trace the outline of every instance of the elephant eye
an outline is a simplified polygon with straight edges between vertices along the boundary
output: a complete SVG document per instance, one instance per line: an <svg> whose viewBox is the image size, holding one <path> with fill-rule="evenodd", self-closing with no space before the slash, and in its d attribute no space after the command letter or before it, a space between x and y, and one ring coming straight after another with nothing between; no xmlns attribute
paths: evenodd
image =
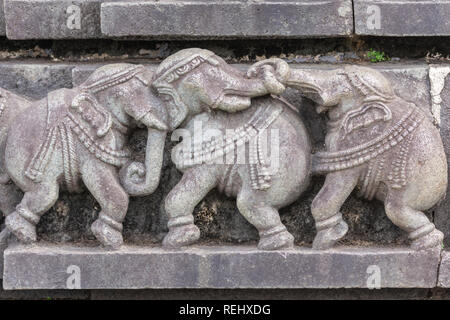
<svg viewBox="0 0 450 320"><path fill-rule="evenodd" d="M217 68L209 68L209 73L214 76L216 76L218 73L216 69Z"/></svg>
<svg viewBox="0 0 450 320"><path fill-rule="evenodd" d="M160 96L161 100L165 102L169 102L170 101L170 97L169 96L165 94L161 94Z"/></svg>

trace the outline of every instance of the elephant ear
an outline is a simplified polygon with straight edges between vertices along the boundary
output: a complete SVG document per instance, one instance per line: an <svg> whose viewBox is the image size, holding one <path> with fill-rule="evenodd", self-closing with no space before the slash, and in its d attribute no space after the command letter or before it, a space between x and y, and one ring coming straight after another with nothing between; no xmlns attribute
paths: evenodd
<svg viewBox="0 0 450 320"><path fill-rule="evenodd" d="M154 73L150 70L144 67L143 71L134 76L148 89L137 93L133 102L125 106L125 111L131 116L145 126L157 129L163 131L168 131L170 128L168 124L169 118L167 111L163 103L151 86Z"/></svg>
<svg viewBox="0 0 450 320"><path fill-rule="evenodd" d="M170 131L169 121L169 117L166 109L162 101L153 92L149 94L146 100L138 105L141 114L135 118L140 121L145 125L162 131Z"/></svg>
<svg viewBox="0 0 450 320"><path fill-rule="evenodd" d="M392 119L392 112L384 103L380 102L368 102L361 107L348 113L344 119L342 127L343 131L343 139L349 134L355 131L362 129L368 128L379 122L386 122Z"/></svg>

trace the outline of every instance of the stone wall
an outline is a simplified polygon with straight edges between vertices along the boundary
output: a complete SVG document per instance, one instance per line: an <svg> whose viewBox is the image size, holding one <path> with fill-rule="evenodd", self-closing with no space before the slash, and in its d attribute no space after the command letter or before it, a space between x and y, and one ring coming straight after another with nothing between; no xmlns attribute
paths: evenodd
<svg viewBox="0 0 450 320"><path fill-rule="evenodd" d="M43 98L50 91L79 85L95 68L112 61L140 63L152 69L163 59L182 47L207 47L244 71L251 62L271 57L281 57L298 69L330 69L348 63L370 66L379 70L390 80L397 95L416 104L425 111L439 129L450 161L450 66L449 61L450 1L333 0L329 1L216 1L126 1L80 0L76 1L4 0L0 12L1 57L0 66L0 87L33 99ZM308 190L293 204L281 210L282 221L294 236L296 245L307 248L292 253L288 260L292 279L315 275L316 282L303 280L283 283L283 279L270 279L270 270L262 269L259 280L247 282L256 268L251 262L260 254L251 250L258 238L257 231L238 212L234 201L213 190L195 209L195 222L202 234L199 245L202 249L222 247L225 252L219 257L207 252L192 253L192 269L186 279L179 279L169 272L161 275L160 283L147 274L147 281L112 283L109 278L97 280L95 272L80 291L15 291L10 289L64 289L65 277L42 279L42 274L58 273L72 257L74 247L85 246L93 249L76 257L79 264L90 263L121 266L124 261L138 261L145 266L149 260L138 260L140 247L157 247L167 231L167 218L162 204L165 196L181 177L170 161L170 149L174 144L168 136L160 186L150 197L132 198L124 225L124 236L128 252L110 261L95 252L97 244L89 228L101 208L87 191L77 195L62 192L58 201L37 225L40 245L31 252L20 246L8 249L8 277L0 296L7 299L55 297L76 299L140 297L155 298L364 298L445 298L448 294L445 288L450 287L450 259L446 250L450 244L449 197L425 214L446 234L443 252L415 253L405 248L408 237L387 218L381 203L365 201L352 194L343 207L343 215L350 228L348 234L339 244L343 248L331 253L311 253L309 249L316 231L310 209L311 202L323 184L323 177L314 177ZM324 149L325 118L316 114L313 103L288 88L283 97L298 108L312 139L313 151ZM207 266L214 266L214 272L227 274L235 269L222 269L214 264L217 259L230 265L240 264L243 278L230 283L214 281L214 274L202 278L191 274L205 274ZM381 290L374 292L366 289L366 267L380 263L387 271ZM139 160L144 158L145 132L137 130L129 141ZM372 63L366 54L374 48L389 55L390 61ZM261 258L277 266L280 262L275 254ZM59 260L50 260L56 244L60 244ZM95 290L95 289L160 288L151 290ZM181 269L185 265L175 256L171 263ZM336 266L334 272L316 268L323 265ZM236 257L244 253L250 254L247 262ZM345 248L357 248L350 255ZM305 274L295 270L301 264ZM131 265L128 273L137 272Z"/></svg>

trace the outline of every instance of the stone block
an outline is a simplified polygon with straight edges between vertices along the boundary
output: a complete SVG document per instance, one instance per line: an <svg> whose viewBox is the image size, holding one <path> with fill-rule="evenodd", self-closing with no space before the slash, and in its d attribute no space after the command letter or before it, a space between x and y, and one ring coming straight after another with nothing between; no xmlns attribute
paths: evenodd
<svg viewBox="0 0 450 320"><path fill-rule="evenodd" d="M78 0L74 1L70 0L5 0L6 35L10 39L78 39L101 38L100 23L100 5L103 0Z"/></svg>
<svg viewBox="0 0 450 320"><path fill-rule="evenodd" d="M449 288L450 288L450 252L448 251L442 251L441 256L441 260L439 268L438 280L437 285L438 287Z"/></svg>
<svg viewBox="0 0 450 320"><path fill-rule="evenodd" d="M6 89L33 99L37 99L45 97L48 92L54 90L65 87L66 88L72 88L72 80L71 71L74 66L63 64L47 64L25 63L18 63L4 62L0 64L0 87Z"/></svg>
<svg viewBox="0 0 450 320"><path fill-rule="evenodd" d="M5 290L18 289L112 289L131 288L135 289L152 288L370 288L378 286L385 288L430 288L435 286L440 255L440 250L416 251L404 248L341 247L325 251L315 251L311 249L297 247L291 250L270 252L257 250L253 247L245 246L197 246L186 249L170 251L155 247L126 246L118 251L108 251L98 247L81 247L40 243L32 246L20 245L12 245L5 252L5 260L3 286Z"/></svg>
<svg viewBox="0 0 450 320"><path fill-rule="evenodd" d="M450 1L446 0L428 0L422 1L400 0L354 0L355 33L361 35L392 36L446 36L450 35Z"/></svg>
<svg viewBox="0 0 450 320"><path fill-rule="evenodd" d="M79 64L81 65L76 65L72 70L72 82L74 87L78 86L86 80L93 71L105 64Z"/></svg>
<svg viewBox="0 0 450 320"><path fill-rule="evenodd" d="M353 30L352 3L348 0L317 1L317 0L298 2L300 1L211 1L203 0L197 1L163 0L161 1L136 1L106 2L102 4L101 11L102 32L109 37L126 37L175 38L179 37L200 38L278 38L301 37L329 37L350 35Z"/></svg>
<svg viewBox="0 0 450 320"><path fill-rule="evenodd" d="M5 36L6 34L5 20L4 7L4 0L0 0L0 36Z"/></svg>
<svg viewBox="0 0 450 320"><path fill-rule="evenodd" d="M429 71L431 89L432 107L433 111L438 117L441 136L447 156L447 163L450 168L450 64L442 64L440 65L430 65L430 73ZM445 233L444 243L446 246L450 246L450 193L448 189L446 197L442 203L435 208L434 218L436 226Z"/></svg>

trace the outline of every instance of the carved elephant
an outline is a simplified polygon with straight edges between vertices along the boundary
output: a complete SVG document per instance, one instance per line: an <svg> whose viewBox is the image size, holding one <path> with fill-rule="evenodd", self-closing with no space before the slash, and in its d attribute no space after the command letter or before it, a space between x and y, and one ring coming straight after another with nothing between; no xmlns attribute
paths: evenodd
<svg viewBox="0 0 450 320"><path fill-rule="evenodd" d="M6 188L9 178L24 192L24 196L15 209L3 210L7 215L5 222L6 226L20 241L28 243L36 241L36 225L44 213L56 202L61 187L73 192L79 191L82 181L101 206L98 219L92 224L91 229L96 238L104 245L113 248L118 248L122 243L122 222L127 212L129 196L119 181L119 170L126 183L136 181L141 184L124 185L132 195L136 193L153 193L159 182L165 136L169 128L164 117L164 108L149 86L154 75L141 65L121 64L113 64L98 68L81 86L71 89L60 89L49 93L46 98L33 102L17 97L7 100L4 106L7 113L17 109L17 114L13 117L2 118L2 129L0 136L2 167L6 172L0 188ZM145 166L146 175L136 177L138 166L130 160L130 153L127 149L127 138L138 125L148 126L147 151ZM15 196L11 193L2 194L1 202L6 203Z"/></svg>
<svg viewBox="0 0 450 320"><path fill-rule="evenodd" d="M186 129L175 132L176 137L183 136L183 141L173 149L172 160L184 174L181 180L165 198L165 209L169 218L169 232L163 240L163 246L175 248L192 244L200 238L200 230L194 225L193 209L214 187L236 199L239 211L259 232L260 240L258 245L260 249L270 250L292 247L294 238L280 221L278 209L295 201L308 185L310 177L311 154L309 137L296 111L285 101L267 95L281 93L285 89L276 78L271 67L263 69L258 79L246 79L241 72L226 64L224 60L209 51L200 49L187 49L178 52L164 60L158 68L152 85L158 92L175 123ZM283 70L279 68L277 77L287 77L288 68ZM208 136L207 132L215 132L214 137ZM270 134L271 143L266 142ZM250 99L258 96L266 96L256 99ZM278 133L280 138L274 142ZM194 138L198 134L201 140ZM198 126L205 128L199 131Z"/></svg>
<svg viewBox="0 0 450 320"><path fill-rule="evenodd" d="M348 228L341 215L340 208L356 186L359 190L359 194L369 200L375 198L384 202L386 214L392 222L407 232L412 241L411 246L417 250L442 246L443 235L426 216L423 211L431 208L445 196L447 185L447 161L439 132L425 112L413 103L406 101L395 94L389 81L379 72L371 68L356 66L347 66L331 70L308 69L300 70L291 70L289 78L279 79L283 84L297 89L306 97L317 103L317 112L328 112L327 134L325 140L326 151L316 153L313 157L313 173L326 175L326 179L323 187L313 201L311 208L316 224L317 233L312 246L317 249L327 249L346 234ZM285 69L284 63L273 59L259 62L249 69L249 75L255 74L260 69L269 65Z"/></svg>

